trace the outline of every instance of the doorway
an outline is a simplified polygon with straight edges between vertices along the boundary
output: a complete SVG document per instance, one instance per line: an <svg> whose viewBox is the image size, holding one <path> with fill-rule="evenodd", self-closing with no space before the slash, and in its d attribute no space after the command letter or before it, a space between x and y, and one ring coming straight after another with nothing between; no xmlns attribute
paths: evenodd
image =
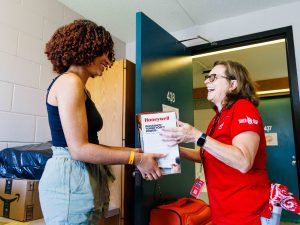
<svg viewBox="0 0 300 225"><path fill-rule="evenodd" d="M293 134L293 129L291 129L292 119L291 115L290 100L289 96L279 96L262 98L259 107L264 123L267 142L267 167L269 174L270 181L287 185L290 191L299 197L296 182L298 180L294 162L295 153L294 140L290 138ZM295 222L299 222L299 216L287 211L283 210L282 215L282 221ZM280 110L280 114L276 113Z"/></svg>
<svg viewBox="0 0 300 225"><path fill-rule="evenodd" d="M254 80L259 84L262 91L266 91L276 89L282 91L271 94L267 92L267 96L281 95L285 94L286 96L283 104L291 110L287 114L290 124L285 119L284 123L291 135L293 144L290 148L292 151L288 161L283 162L282 158L287 158L287 151L281 150L274 152L270 146L267 147L268 161L268 171L272 182L282 183L289 186L290 190L299 197L299 162L299 158L300 154L299 149L299 130L296 126L299 122L299 96L292 32L292 26L278 29L216 42L213 45L209 44L191 47L193 58L193 63L194 77L194 85L201 85L194 88L193 96L194 100L195 126L203 130L206 126L203 119L205 115L206 119L209 114L214 115L214 112L209 110L210 106L206 100L206 88L202 88L204 74L209 72L212 67L214 61L221 59L228 59L240 62L248 68L251 75L254 70ZM279 104L277 100L268 98L268 100L263 100L260 109L264 113L263 118L268 116L268 107ZM282 179L282 173L277 173L270 164L277 164L275 168L284 171L290 168L290 172L284 174L295 174L295 176L288 181ZM299 218L295 217L291 214L284 212L283 214L282 221L299 222ZM281 106L273 108L276 112L272 111L272 114L276 114L283 113ZM254 46L253 48L239 49L245 46ZM276 147L281 146L282 140L277 140L280 144ZM202 197L207 201L205 192ZM262 43L268 43L261 46L255 46ZM274 163L274 155L278 160ZM272 57L266 55L267 51ZM268 68L267 72L263 72L266 68ZM200 54L200 58L195 56ZM235 48L240 50L233 51ZM199 171L198 167L195 172ZM197 175L203 176L202 173Z"/></svg>

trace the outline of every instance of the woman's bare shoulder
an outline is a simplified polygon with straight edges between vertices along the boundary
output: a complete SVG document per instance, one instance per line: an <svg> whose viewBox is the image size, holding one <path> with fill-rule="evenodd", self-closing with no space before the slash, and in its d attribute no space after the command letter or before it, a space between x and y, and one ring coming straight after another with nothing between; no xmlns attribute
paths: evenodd
<svg viewBox="0 0 300 225"><path fill-rule="evenodd" d="M67 73L62 75L61 76L57 81L54 88L55 88L55 97L61 101L65 101L65 100L69 101L71 99L81 99L85 100L84 87L83 83L80 78L75 74L71 73Z"/></svg>
<svg viewBox="0 0 300 225"><path fill-rule="evenodd" d="M64 85L68 85L78 87L76 86L81 87L83 88L84 86L79 76L78 76L74 73L64 73L66 74L62 74L60 80L59 78L59 83Z"/></svg>

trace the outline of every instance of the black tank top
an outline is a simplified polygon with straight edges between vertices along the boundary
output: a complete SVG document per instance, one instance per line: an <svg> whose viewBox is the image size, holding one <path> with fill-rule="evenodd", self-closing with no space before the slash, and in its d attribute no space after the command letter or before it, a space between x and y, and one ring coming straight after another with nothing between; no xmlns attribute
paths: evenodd
<svg viewBox="0 0 300 225"><path fill-rule="evenodd" d="M54 83L60 76L57 76L51 83L48 89L46 97L46 104L48 115L48 119L52 138L52 142L53 146L60 147L67 147L67 145L60 118L58 108L57 106L54 106L48 103L48 94L51 88ZM99 131L100 131L103 125L103 120L94 103L89 96L86 90L85 91L87 97L85 103L87 117L88 127L88 139L89 143L98 144L99 144L97 133Z"/></svg>

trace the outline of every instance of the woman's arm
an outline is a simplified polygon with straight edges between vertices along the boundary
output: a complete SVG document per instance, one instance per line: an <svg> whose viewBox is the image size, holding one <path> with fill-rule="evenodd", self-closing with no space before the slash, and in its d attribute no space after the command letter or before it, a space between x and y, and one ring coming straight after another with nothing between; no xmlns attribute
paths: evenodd
<svg viewBox="0 0 300 225"><path fill-rule="evenodd" d="M146 175L157 178L162 175L157 165L154 159L164 156L160 154L144 154L136 152L137 149L125 147L110 147L103 145L92 144L88 142L88 135L87 118L85 104L85 94L83 84L80 79L80 78L75 75L70 74L67 76L62 76L55 84L55 88L56 98L62 125L65 136L71 155L73 159L96 164L128 164L130 155L130 151L135 151L134 164L138 166L143 176ZM140 165L141 161L143 165Z"/></svg>
<svg viewBox="0 0 300 225"><path fill-rule="evenodd" d="M235 136L232 141L232 145L224 144L208 136L207 135L206 141L203 147L206 151L224 163L238 170L243 173L247 172L251 169L259 146L260 138L258 134L252 131L245 131ZM161 135L163 136L163 140L170 142L171 145L182 143L192 142L196 143L198 139L203 133L194 127L186 123L178 121L178 127L172 128L163 128ZM185 151L183 151L183 157L190 159L194 161L198 161L198 158L196 157L196 153Z"/></svg>
<svg viewBox="0 0 300 225"><path fill-rule="evenodd" d="M224 144L208 136L205 145L203 146L205 150L218 159L224 163L238 170L243 173L247 172L252 168L257 151L259 146L260 138L258 134L252 131L245 131L235 136L232 141L232 145Z"/></svg>
<svg viewBox="0 0 300 225"><path fill-rule="evenodd" d="M62 125L66 140L68 146L73 159L91 163L114 164L120 163L124 164L128 162L129 156L129 152L115 151L120 153L115 157L111 157L112 151L107 148L103 146L99 146L88 142L88 135L87 118L85 104L85 95L83 83L81 82L80 78L75 75L70 74L63 76L57 81L56 90L56 95L59 112ZM57 91L62 89L64 91Z"/></svg>
<svg viewBox="0 0 300 225"><path fill-rule="evenodd" d="M141 148L135 148L127 147L111 146L100 144L98 145L108 148L112 150L116 150L129 151L133 151L138 153L141 152Z"/></svg>
<svg viewBox="0 0 300 225"><path fill-rule="evenodd" d="M189 148L181 147L180 145L180 156L192 161L201 163L201 159L199 150L197 150Z"/></svg>

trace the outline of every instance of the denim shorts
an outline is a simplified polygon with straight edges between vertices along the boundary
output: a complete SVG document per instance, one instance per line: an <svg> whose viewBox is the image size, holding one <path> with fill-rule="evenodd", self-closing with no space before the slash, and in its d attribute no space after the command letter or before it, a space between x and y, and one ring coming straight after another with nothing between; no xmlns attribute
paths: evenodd
<svg viewBox="0 0 300 225"><path fill-rule="evenodd" d="M52 147L53 153L53 157L47 161L46 166L39 184L39 191L40 201L44 219L47 225L76 225L99 224L99 221L105 211L108 207L109 199L108 178L105 166L86 163L72 159L68 148L60 147Z"/></svg>
<svg viewBox="0 0 300 225"><path fill-rule="evenodd" d="M282 209L279 205L279 207L277 206L273 206L273 209L272 214L270 218L270 219L262 217L261 218L261 225L280 225L280 221Z"/></svg>

